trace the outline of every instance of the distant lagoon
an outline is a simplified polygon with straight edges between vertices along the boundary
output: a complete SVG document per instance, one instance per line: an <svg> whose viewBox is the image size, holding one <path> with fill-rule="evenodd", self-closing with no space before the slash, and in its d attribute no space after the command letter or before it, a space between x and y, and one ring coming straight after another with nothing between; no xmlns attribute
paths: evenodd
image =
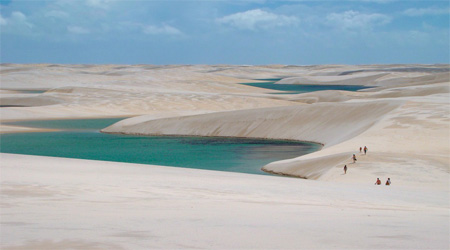
<svg viewBox="0 0 450 250"><path fill-rule="evenodd" d="M275 84L279 79L272 78L270 79L257 79L264 82L240 83L242 84L250 86L268 89L281 91L285 91L283 92L271 93L274 94L296 94L310 92L328 90L338 90L353 91L357 91L362 89L373 88L369 86L353 85L322 85L300 84Z"/></svg>

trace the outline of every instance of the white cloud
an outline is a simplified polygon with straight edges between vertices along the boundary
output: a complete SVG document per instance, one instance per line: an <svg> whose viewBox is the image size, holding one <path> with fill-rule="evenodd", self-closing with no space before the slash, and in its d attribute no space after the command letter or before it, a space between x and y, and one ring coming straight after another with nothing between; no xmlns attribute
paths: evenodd
<svg viewBox="0 0 450 250"><path fill-rule="evenodd" d="M279 15L272 13L259 9L249 10L249 11L232 14L218 19L216 21L223 24L227 24L240 29L249 30L265 29L280 26L287 26L297 24L299 20L295 17L291 16Z"/></svg>
<svg viewBox="0 0 450 250"><path fill-rule="evenodd" d="M68 26L67 29L68 32L74 34L81 35L85 34L89 34L91 32L87 29L82 27L76 26Z"/></svg>
<svg viewBox="0 0 450 250"><path fill-rule="evenodd" d="M43 15L46 17L57 18L61 19L65 19L69 17L69 14L63 11L55 10L51 10L47 12Z"/></svg>
<svg viewBox="0 0 450 250"><path fill-rule="evenodd" d="M26 15L19 11L15 11L11 13L11 14L9 18L0 17L0 24L5 27L5 30L8 31L18 34L19 33L28 33L28 31L32 29L34 25L30 22L29 21Z"/></svg>
<svg viewBox="0 0 450 250"><path fill-rule="evenodd" d="M5 26L7 23L6 19L4 19L0 14L0 25Z"/></svg>
<svg viewBox="0 0 450 250"><path fill-rule="evenodd" d="M143 31L145 34L156 35L162 34L165 35L182 35L182 32L176 28L166 24L164 24L160 26L152 25L147 25L143 27Z"/></svg>
<svg viewBox="0 0 450 250"><path fill-rule="evenodd" d="M27 18L22 12L16 11L14 12L12 12L11 17L12 19L25 22Z"/></svg>
<svg viewBox="0 0 450 250"><path fill-rule="evenodd" d="M450 9L446 8L442 8L431 7L427 8L419 8L421 9L415 8L411 8L404 11L403 12L404 15L411 16L415 16L434 15L443 15L447 14L448 15L450 13Z"/></svg>
<svg viewBox="0 0 450 250"><path fill-rule="evenodd" d="M382 4L391 3L397 0L355 0L353 1L368 2L372 2Z"/></svg>
<svg viewBox="0 0 450 250"><path fill-rule="evenodd" d="M22 12L16 11L11 13L10 22L18 25L22 25L28 27L28 28L32 28L33 26L34 25L29 22L28 22L27 18Z"/></svg>
<svg viewBox="0 0 450 250"><path fill-rule="evenodd" d="M359 29L370 28L374 26L387 24L391 21L391 17L386 15L377 13L367 14L361 13L357 11L350 10L342 13L332 13L327 15L326 19L328 24L336 27L342 29Z"/></svg>
<svg viewBox="0 0 450 250"><path fill-rule="evenodd" d="M86 4L87 6L96 8L105 9L105 10L109 8L109 4L113 2L113 0L86 0Z"/></svg>
<svg viewBox="0 0 450 250"><path fill-rule="evenodd" d="M124 22L119 22L116 28L120 33L138 34L153 35L179 36L184 36L185 34L177 28L167 24L163 24L159 25L155 24L142 24L144 23L126 21Z"/></svg>

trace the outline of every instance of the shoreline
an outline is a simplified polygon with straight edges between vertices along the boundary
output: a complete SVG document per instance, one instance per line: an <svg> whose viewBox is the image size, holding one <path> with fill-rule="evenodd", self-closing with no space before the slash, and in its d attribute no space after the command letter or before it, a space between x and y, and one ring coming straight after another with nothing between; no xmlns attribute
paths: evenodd
<svg viewBox="0 0 450 250"><path fill-rule="evenodd" d="M317 144L323 147L325 145L319 142L289 139L276 138L248 137L226 136L216 136L200 135L178 134L143 134L135 133L137 134L131 133L112 132L108 132L102 131L100 130L101 133L110 134L130 135L143 136L148 136L169 137L194 137L203 138L201 137L210 138L219 138L240 139L251 139L267 141L276 141L297 142L301 142Z"/></svg>

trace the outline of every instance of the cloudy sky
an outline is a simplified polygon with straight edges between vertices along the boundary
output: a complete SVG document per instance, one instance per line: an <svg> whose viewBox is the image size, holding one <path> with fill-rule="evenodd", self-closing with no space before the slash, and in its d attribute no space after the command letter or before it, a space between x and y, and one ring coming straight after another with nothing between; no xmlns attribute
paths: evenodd
<svg viewBox="0 0 450 250"><path fill-rule="evenodd" d="M28 63L72 63L147 64L292 64L300 65L323 64L426 63L449 63L449 0L425 0L417 1L401 0L295 1L245 0L214 1L209 0L0 0L1 62Z"/></svg>

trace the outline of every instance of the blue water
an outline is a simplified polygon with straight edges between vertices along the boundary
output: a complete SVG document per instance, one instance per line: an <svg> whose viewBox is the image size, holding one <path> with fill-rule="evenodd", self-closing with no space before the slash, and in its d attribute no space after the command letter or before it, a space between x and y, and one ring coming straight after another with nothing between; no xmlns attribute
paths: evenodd
<svg viewBox="0 0 450 250"><path fill-rule="evenodd" d="M284 91L286 92L276 93L274 94L296 94L310 92L326 90L335 90L356 91L362 89L371 88L371 87L355 85L316 85L282 84L275 84L276 80L277 81L281 79L259 79L261 80L265 80L268 82L246 83L242 83L242 84L250 86L268 89L275 90Z"/></svg>
<svg viewBox="0 0 450 250"><path fill-rule="evenodd" d="M115 123L126 118L102 118L100 119L75 119L53 120L37 120L21 121L6 123L7 124L36 128L62 129L67 130L99 130Z"/></svg>
<svg viewBox="0 0 450 250"><path fill-rule="evenodd" d="M210 137L175 137L135 136L100 133L98 130L118 121L120 119L94 119L90 120L64 120L42 121L30 121L14 123L19 125L60 129L65 131L40 133L24 133L4 134L0 135L0 152L85 159L161 165L180 167L249 173L254 174L265 174L260 168L273 161L291 158L319 150L321 146L319 144L302 142L271 140Z"/></svg>

